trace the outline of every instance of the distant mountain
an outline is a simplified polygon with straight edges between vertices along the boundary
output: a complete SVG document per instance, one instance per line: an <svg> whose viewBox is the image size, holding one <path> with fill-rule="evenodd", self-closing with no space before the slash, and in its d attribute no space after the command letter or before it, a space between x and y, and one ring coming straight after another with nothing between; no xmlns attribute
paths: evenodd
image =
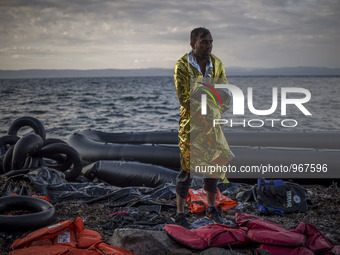
<svg viewBox="0 0 340 255"><path fill-rule="evenodd" d="M173 70L169 69L155 68L150 68L146 69L109 69L87 70L46 70L42 69L22 70L0 70L0 79L26 78L72 78L95 77L115 77L148 76L169 76L173 75Z"/></svg>
<svg viewBox="0 0 340 255"><path fill-rule="evenodd" d="M147 68L145 69L109 69L87 70L47 70L43 69L21 70L0 70L0 79L43 78L72 78L95 77L129 77L152 76L173 76L173 69L157 68ZM226 70L227 76L340 76L340 68L309 67L292 67L270 68L255 68L233 67L228 67Z"/></svg>

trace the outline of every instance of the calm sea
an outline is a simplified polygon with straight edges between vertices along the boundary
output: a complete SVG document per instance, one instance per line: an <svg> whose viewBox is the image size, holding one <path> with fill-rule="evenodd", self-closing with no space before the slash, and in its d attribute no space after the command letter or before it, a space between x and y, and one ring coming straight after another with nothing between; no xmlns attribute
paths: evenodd
<svg viewBox="0 0 340 255"><path fill-rule="evenodd" d="M11 122L22 116L32 116L40 120L44 125L47 132L47 137L58 137L66 140L69 135L78 130L93 129L110 132L163 131L178 130L179 105L172 77L111 77L109 78L19 79L0 80L0 93L1 97L0 112L0 135L5 135ZM278 106L276 111L268 116L258 116L250 113L245 99L245 116L232 116L232 107L222 116L230 123L223 128L233 131L246 131L250 130L267 131L340 131L339 111L340 107L340 77L230 77L228 82L241 88L247 100L247 90L250 86L253 90L253 104L256 109L269 109L272 104L273 87L278 87ZM297 87L307 89L311 92L311 99L303 105L313 116L306 116L294 105L287 105L287 116L281 116L281 87ZM288 97L302 98L303 94L292 94ZM233 126L229 125L233 121Z"/></svg>

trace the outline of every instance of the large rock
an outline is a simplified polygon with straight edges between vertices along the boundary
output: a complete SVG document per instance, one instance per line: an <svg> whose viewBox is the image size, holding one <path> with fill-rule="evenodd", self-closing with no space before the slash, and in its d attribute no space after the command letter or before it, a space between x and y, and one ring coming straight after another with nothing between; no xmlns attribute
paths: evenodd
<svg viewBox="0 0 340 255"><path fill-rule="evenodd" d="M108 243L112 245L120 247L131 251L138 255L166 255L174 251L176 252L179 251L184 252L180 254L191 254L190 250L185 249L178 243L169 237L165 231L139 230L141 229L116 229L113 235ZM179 254L178 252L174 254Z"/></svg>

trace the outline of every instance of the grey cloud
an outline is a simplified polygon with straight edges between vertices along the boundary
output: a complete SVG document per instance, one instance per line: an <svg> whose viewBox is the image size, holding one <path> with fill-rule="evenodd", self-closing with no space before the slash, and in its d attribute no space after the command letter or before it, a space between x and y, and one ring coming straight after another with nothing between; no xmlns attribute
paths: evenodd
<svg viewBox="0 0 340 255"><path fill-rule="evenodd" d="M321 64L327 64L327 60L334 65L340 66L338 44L340 32L340 1L324 0L299 0L241 0L185 1L127 0L123 1L95 0L79 0L69 1L61 0L39 1L35 0L27 1L12 0L0 2L0 57L4 59L15 55L15 51L3 49L17 49L31 47L30 49L41 49L41 54L54 52L58 52L60 59L65 54L77 54L78 59L82 54L87 54L87 59L99 59L114 52L115 57L125 59L121 63L133 62L136 55L140 59L145 58L144 63L168 66L170 62L161 63L159 59L173 59L175 54L180 55L182 51L189 48L189 31L196 26L205 26L211 30L217 45L226 49L215 49L222 54L221 58L230 58L240 65L256 65L257 61L264 65L284 65L295 63L297 54L309 64L311 57L318 58L321 51L326 57ZM334 51L333 53L326 49L326 45ZM16 55L26 54L24 50ZM87 64L92 69L90 60ZM318 50L318 55L312 52Z"/></svg>

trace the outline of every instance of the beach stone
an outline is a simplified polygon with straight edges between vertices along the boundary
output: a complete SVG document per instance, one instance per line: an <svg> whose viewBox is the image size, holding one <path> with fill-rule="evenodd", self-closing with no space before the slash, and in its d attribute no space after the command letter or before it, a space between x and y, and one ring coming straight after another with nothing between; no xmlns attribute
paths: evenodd
<svg viewBox="0 0 340 255"><path fill-rule="evenodd" d="M166 255L173 251L181 249L182 253L173 253L176 254L181 254L186 255L192 253L188 250L191 253L183 253L186 249L178 243L169 237L165 231L142 230L140 229L116 229L112 236L108 242L109 244L129 250L138 255L150 255L154 254L157 255Z"/></svg>
<svg viewBox="0 0 340 255"><path fill-rule="evenodd" d="M179 248L181 249L178 249L171 251L168 253L166 254L169 255L191 255L193 254L190 250L183 248Z"/></svg>
<svg viewBox="0 0 340 255"><path fill-rule="evenodd" d="M242 254L233 251L221 248L209 248L205 250L198 254L201 255L237 255L235 254L240 255Z"/></svg>

